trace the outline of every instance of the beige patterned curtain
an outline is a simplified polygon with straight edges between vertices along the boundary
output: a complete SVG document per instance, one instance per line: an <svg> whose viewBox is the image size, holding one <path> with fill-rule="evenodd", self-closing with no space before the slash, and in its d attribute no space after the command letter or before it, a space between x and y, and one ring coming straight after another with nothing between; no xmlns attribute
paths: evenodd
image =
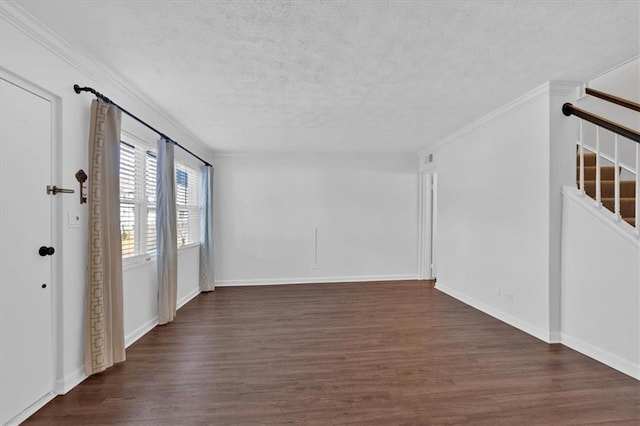
<svg viewBox="0 0 640 426"><path fill-rule="evenodd" d="M122 283L122 265L120 221L119 176L121 113L117 107L105 102L94 100L92 104L89 140L88 207L88 289L86 298L84 351L85 355L85 371L87 375L98 373L117 363L125 360Z"/></svg>

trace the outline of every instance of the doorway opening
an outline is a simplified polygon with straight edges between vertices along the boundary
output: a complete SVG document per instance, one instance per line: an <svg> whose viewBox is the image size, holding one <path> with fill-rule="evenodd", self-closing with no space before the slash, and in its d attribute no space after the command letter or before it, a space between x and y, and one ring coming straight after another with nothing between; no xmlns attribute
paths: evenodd
<svg viewBox="0 0 640 426"><path fill-rule="evenodd" d="M420 173L420 228L419 261L419 275L421 280L436 280L436 244L437 222L437 172L433 169L425 170Z"/></svg>

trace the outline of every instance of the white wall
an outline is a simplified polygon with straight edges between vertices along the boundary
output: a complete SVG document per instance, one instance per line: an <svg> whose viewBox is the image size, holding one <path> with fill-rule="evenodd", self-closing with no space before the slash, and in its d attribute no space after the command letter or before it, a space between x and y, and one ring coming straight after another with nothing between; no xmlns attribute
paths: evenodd
<svg viewBox="0 0 640 426"><path fill-rule="evenodd" d="M133 265L125 265L123 276L123 291L125 318L125 338L127 347L141 337L158 323L157 298L157 278L156 257L150 257L149 259ZM180 249L178 255L178 283L177 304L179 308L199 293L198 281L199 277L199 248L197 244Z"/></svg>
<svg viewBox="0 0 640 426"><path fill-rule="evenodd" d="M596 209L591 199L579 196L574 185L563 189L561 317L562 342L571 347L640 380L640 239L633 235L632 228L625 223L617 223L613 221L609 212ZM640 58L629 62L589 82L587 86L639 102L640 98ZM581 107L636 129L640 129L640 114L589 96L579 102ZM620 148L623 161L635 168L635 143L621 139ZM602 148L607 154L613 155L612 137L604 136L602 140Z"/></svg>
<svg viewBox="0 0 640 426"><path fill-rule="evenodd" d="M558 113L563 102L572 101L571 84L551 84L548 91L537 90L453 135L426 152L435 152L438 175L438 201L437 248L438 288L471 305L546 341L559 341L634 377L640 378L640 242L626 223L615 223L585 199L578 196L575 187L575 142L577 138L578 119L564 117ZM636 59L590 82L589 86L634 100L640 99L640 61ZM636 128L640 127L637 114L631 116L622 108L609 106L592 99L582 99L579 106Z"/></svg>
<svg viewBox="0 0 640 426"><path fill-rule="evenodd" d="M580 197L576 188L568 187L564 189L563 229L561 318L563 343L640 380L640 241L630 230L626 231L608 217L603 215L584 197Z"/></svg>
<svg viewBox="0 0 640 426"><path fill-rule="evenodd" d="M217 157L214 161L215 172L214 197L216 216L216 281L218 285L228 285L417 278L417 168L414 155L372 155L284 154L280 155L242 155ZM317 227L317 253L318 266L314 269L315 244L314 232Z"/></svg>
<svg viewBox="0 0 640 426"><path fill-rule="evenodd" d="M74 83L94 87L145 119L202 156L207 157L210 153L184 131L176 126L164 115L121 86L106 73L98 70L52 34L46 33L9 4L3 3L0 30L0 65L3 70L41 87L59 98L62 106L59 138L61 149L60 180L54 184L67 188L77 188L74 175L79 168L88 169L87 144L91 95L76 95L72 88ZM56 391L65 392L83 378L83 358L82 345L86 274L87 205L79 205L77 196L55 197L56 208L60 213L60 223L55 224L60 234L56 242L56 260L60 263L57 293L59 297L57 309L59 330L58 330ZM127 270L125 274L125 324L129 334L150 322L155 314L155 277L151 271ZM123 119L123 128L143 139L154 141L155 137L129 119ZM189 294L197 289L197 280L193 276L181 275L181 296ZM197 265L192 253L180 255L179 268L183 271ZM67 227L67 212L81 217L81 227L75 230Z"/></svg>
<svg viewBox="0 0 640 426"><path fill-rule="evenodd" d="M467 128L440 144L435 153L438 182L437 232L436 236L438 288L545 341L557 341L559 331L560 239L559 231L561 218L560 193L562 184L570 183L573 178L570 166L564 171L562 164L572 163L575 150L572 142L553 145L552 129L561 134L573 134L575 126L561 114L560 105L575 93L576 84L550 83L528 94Z"/></svg>

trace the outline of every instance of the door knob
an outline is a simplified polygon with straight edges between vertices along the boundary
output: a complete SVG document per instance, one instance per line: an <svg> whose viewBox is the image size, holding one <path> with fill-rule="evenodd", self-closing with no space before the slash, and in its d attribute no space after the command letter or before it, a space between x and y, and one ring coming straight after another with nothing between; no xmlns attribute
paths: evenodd
<svg viewBox="0 0 640 426"><path fill-rule="evenodd" d="M41 246L38 251L41 257L42 256L52 255L55 253L55 249L52 247Z"/></svg>

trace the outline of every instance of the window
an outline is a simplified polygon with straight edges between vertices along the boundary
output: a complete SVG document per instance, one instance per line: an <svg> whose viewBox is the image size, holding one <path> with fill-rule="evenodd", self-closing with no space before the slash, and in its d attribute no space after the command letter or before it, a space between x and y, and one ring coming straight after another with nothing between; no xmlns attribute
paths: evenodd
<svg viewBox="0 0 640 426"><path fill-rule="evenodd" d="M120 148L120 202L122 254L123 258L155 253L155 198L156 158L155 153L141 144L137 144L121 141Z"/></svg>
<svg viewBox="0 0 640 426"><path fill-rule="evenodd" d="M154 254L156 250L156 177L157 160L155 150L149 145L127 139L120 144L120 202L122 254L124 258ZM200 199L200 170L192 167L178 159L175 164L176 176L176 193L177 243L178 247L195 243L199 241Z"/></svg>
<svg viewBox="0 0 640 426"><path fill-rule="evenodd" d="M145 199L147 207L146 216L146 234L144 240L145 241L146 253L156 253L156 169L157 161L156 154L151 151L146 151L145 160Z"/></svg>
<svg viewBox="0 0 640 426"><path fill-rule="evenodd" d="M176 176L177 230L178 246L195 243L199 241L200 201L200 174L199 170L189 167L178 161L176 165Z"/></svg>

